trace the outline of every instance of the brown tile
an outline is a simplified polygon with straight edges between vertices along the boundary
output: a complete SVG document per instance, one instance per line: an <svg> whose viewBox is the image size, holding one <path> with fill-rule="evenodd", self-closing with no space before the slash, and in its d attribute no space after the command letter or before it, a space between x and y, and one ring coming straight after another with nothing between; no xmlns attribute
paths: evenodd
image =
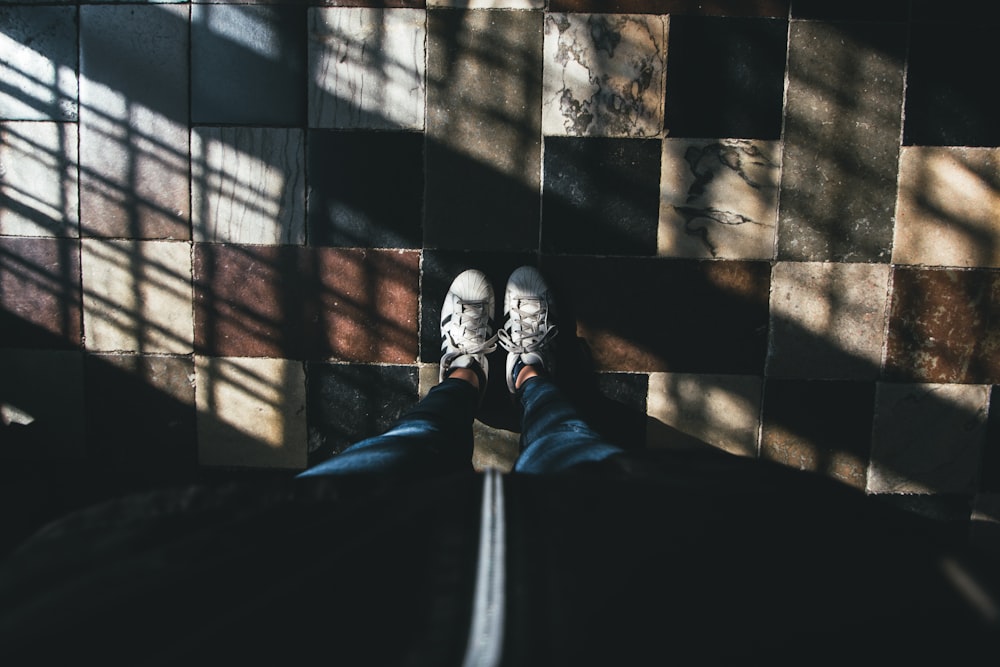
<svg viewBox="0 0 1000 667"><path fill-rule="evenodd" d="M117 469L165 474L192 471L197 464L195 425L194 361L189 357L88 354L85 364L85 381L86 395L91 398L87 404L87 432L88 454L93 459Z"/></svg>
<svg viewBox="0 0 1000 667"><path fill-rule="evenodd" d="M413 363L417 354L417 301L419 252L409 251L197 244L195 252L195 345L197 351L219 356L270 356L297 359L333 359L364 362Z"/></svg>
<svg viewBox="0 0 1000 667"><path fill-rule="evenodd" d="M616 258L546 257L543 266L561 302L559 318L564 337L575 332L591 350L597 370L650 371L744 375L761 375L766 348L770 267L766 262L669 260L656 258Z"/></svg>
<svg viewBox="0 0 1000 667"><path fill-rule="evenodd" d="M81 459L85 455L84 420L83 360L81 351L25 350L0 349L0 459L51 460Z"/></svg>
<svg viewBox="0 0 1000 667"><path fill-rule="evenodd" d="M80 347L82 340L80 273L80 242L64 239L20 238L0 237L0 345L8 347L43 348Z"/></svg>
<svg viewBox="0 0 1000 667"><path fill-rule="evenodd" d="M305 375L302 363L282 359L217 358L195 356L198 451L199 463L209 466L304 469L307 464L307 439Z"/></svg>
<svg viewBox="0 0 1000 667"><path fill-rule="evenodd" d="M787 18L789 10L789 0L765 0L758 2L747 2L739 0L710 0L706 2L694 0L549 0L549 12L592 12L679 14L719 16L751 16Z"/></svg>
<svg viewBox="0 0 1000 667"><path fill-rule="evenodd" d="M873 418L875 402L875 382L781 380L767 379L764 392L760 457L797 469L814 471L864 490L871 447Z"/></svg>
<svg viewBox="0 0 1000 667"><path fill-rule="evenodd" d="M894 263L926 265L972 267L1000 267L1000 148L904 146L901 151L897 209L892 258Z"/></svg>
<svg viewBox="0 0 1000 667"><path fill-rule="evenodd" d="M871 460L867 489L869 493L970 494L975 492L986 428L989 387L980 385L944 384L880 384L877 389Z"/></svg>
<svg viewBox="0 0 1000 667"><path fill-rule="evenodd" d="M993 271L930 269L898 267L893 270L891 306L886 357L885 377L895 380L930 382L983 383L1000 383L1000 273Z"/></svg>

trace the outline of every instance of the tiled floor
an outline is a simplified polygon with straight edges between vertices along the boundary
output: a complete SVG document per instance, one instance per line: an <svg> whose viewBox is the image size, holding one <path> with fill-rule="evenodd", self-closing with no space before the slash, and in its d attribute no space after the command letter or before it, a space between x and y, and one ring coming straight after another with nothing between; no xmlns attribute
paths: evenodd
<svg viewBox="0 0 1000 667"><path fill-rule="evenodd" d="M1000 12L981 3L629 0L408 0L257 4L0 2L0 454L8 470L62 464L114 471L299 470L384 427L434 382L439 304L452 275L468 266L484 268L499 288L519 263L539 263L560 291L564 374L596 423L625 446L659 448L700 440L731 452L813 470L874 494L919 494L950 499L963 513L1000 520L1000 413L991 400L1000 377L1000 111L993 89ZM477 426L477 462L508 465L516 448L516 420L498 383Z"/></svg>

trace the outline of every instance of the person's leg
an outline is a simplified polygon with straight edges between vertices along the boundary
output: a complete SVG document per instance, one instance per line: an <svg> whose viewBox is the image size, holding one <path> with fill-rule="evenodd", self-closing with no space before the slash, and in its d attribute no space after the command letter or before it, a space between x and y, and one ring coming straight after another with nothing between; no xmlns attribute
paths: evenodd
<svg viewBox="0 0 1000 667"><path fill-rule="evenodd" d="M519 399L524 410L522 422L521 453L514 467L515 472L540 473L561 472L581 463L599 461L623 451L607 442L587 425L576 410L550 378L555 369L551 343L557 332L552 311L554 299L542 275L533 267L521 267L512 274L506 287L504 308L507 319L499 335L501 345L508 351L507 366L507 382L509 391Z"/></svg>
<svg viewBox="0 0 1000 667"><path fill-rule="evenodd" d="M470 469L473 446L472 425L485 390L488 377L488 362L485 356L496 348L492 319L495 306L493 289L485 275L470 269L457 276L446 295L441 314L442 355L439 374L440 383L386 433L356 443L341 453L302 473L299 477L363 473L386 473L411 476L426 476Z"/></svg>

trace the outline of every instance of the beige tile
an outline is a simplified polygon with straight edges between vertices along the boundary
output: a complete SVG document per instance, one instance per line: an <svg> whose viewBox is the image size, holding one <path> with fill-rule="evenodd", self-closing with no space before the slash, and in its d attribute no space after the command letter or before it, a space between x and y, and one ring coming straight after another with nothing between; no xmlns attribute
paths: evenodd
<svg viewBox="0 0 1000 667"><path fill-rule="evenodd" d="M8 122L0 124L0 234L14 236L34 236L77 237L79 233L77 163L77 125L70 123L36 122Z"/></svg>
<svg viewBox="0 0 1000 667"><path fill-rule="evenodd" d="M647 402L648 416L669 427L698 440L733 454L756 457L760 418L761 378L745 376L706 375L656 372L650 374ZM656 448L662 445L654 440L661 429L649 429L648 447Z"/></svg>
<svg viewBox="0 0 1000 667"><path fill-rule="evenodd" d="M745 259L772 259L774 252L780 171L780 142L731 139L710 140L666 138L663 143L661 167L661 192L658 237L658 254L671 257Z"/></svg>
<svg viewBox="0 0 1000 667"><path fill-rule="evenodd" d="M974 494L985 436L989 386L965 384L896 384L880 383L877 388L871 459L867 484L868 493L919 494Z"/></svg>
<svg viewBox="0 0 1000 667"><path fill-rule="evenodd" d="M773 267L771 285L769 354L766 368L768 377L831 379L873 379L879 376L888 292L889 266L880 264L810 263L780 262Z"/></svg>
<svg viewBox="0 0 1000 667"><path fill-rule="evenodd" d="M892 259L893 263L969 267L1000 267L1000 148L942 147L905 146L901 151L898 197Z"/></svg>
<svg viewBox="0 0 1000 667"><path fill-rule="evenodd" d="M197 428L200 464L210 466L281 468L304 469L307 463L307 433L305 403L305 375L302 363L281 359L243 358L224 358L196 356L196 380Z"/></svg>
<svg viewBox="0 0 1000 667"><path fill-rule="evenodd" d="M541 9L545 7L545 0L427 0L426 5L430 8L484 9L515 9L520 10Z"/></svg>
<svg viewBox="0 0 1000 667"><path fill-rule="evenodd" d="M475 470L482 470L488 467L492 467L508 472L512 469L519 455L519 433L490 426L476 419L473 425L474 447L472 463ZM438 384L439 370L438 364L425 364L420 364L419 395L422 399L431 389Z"/></svg>
<svg viewBox="0 0 1000 667"><path fill-rule="evenodd" d="M192 167L192 217L194 240L206 242L254 244L303 244L305 239L305 162L304 132L299 129L271 128L235 128L199 127L191 131Z"/></svg>
<svg viewBox="0 0 1000 667"><path fill-rule="evenodd" d="M82 263L84 318L84 332L87 350L108 352L115 351L186 354L193 352L193 333L191 269L191 246L186 242L109 240L85 239L82 245Z"/></svg>
<svg viewBox="0 0 1000 667"><path fill-rule="evenodd" d="M662 135L668 22L667 16L653 15L552 13L545 16L544 42L542 120L543 134L550 136L655 137Z"/></svg>
<svg viewBox="0 0 1000 667"><path fill-rule="evenodd" d="M309 9L309 46L312 77L309 83L309 127L336 128L403 129L423 130L424 126L426 81L425 69L426 22L424 9L388 8L323 7Z"/></svg>

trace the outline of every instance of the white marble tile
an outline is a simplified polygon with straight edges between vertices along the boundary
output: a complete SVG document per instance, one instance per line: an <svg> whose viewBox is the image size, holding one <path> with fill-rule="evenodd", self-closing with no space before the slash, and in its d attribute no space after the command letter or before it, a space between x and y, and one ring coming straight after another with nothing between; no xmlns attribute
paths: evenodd
<svg viewBox="0 0 1000 667"><path fill-rule="evenodd" d="M82 243L82 273L85 341L87 350L105 352L123 351L128 352L190 354L193 350L193 331L191 268L191 247L189 242L84 239Z"/></svg>
<svg viewBox="0 0 1000 667"><path fill-rule="evenodd" d="M544 135L551 136L653 137L662 135L668 23L667 16L649 15L553 13L545 15L544 40L542 121Z"/></svg>
<svg viewBox="0 0 1000 667"><path fill-rule="evenodd" d="M309 9L309 51L310 55L309 114L310 127L423 130L424 126L424 101L426 85L425 64L426 23L424 10L405 8L377 9L373 8L326 7Z"/></svg>
<svg viewBox="0 0 1000 667"><path fill-rule="evenodd" d="M986 418L990 388L984 385L942 384L896 384L880 383L877 387L871 458L867 484L868 493L919 494L974 494L986 431Z"/></svg>
<svg viewBox="0 0 1000 667"><path fill-rule="evenodd" d="M898 195L892 257L894 263L903 264L966 267L1000 267L1000 148L984 147L939 147L905 146L901 150Z"/></svg>
<svg viewBox="0 0 1000 667"><path fill-rule="evenodd" d="M78 113L76 6L54 7L15 6L0 6L0 70L0 119L23 120L76 120Z"/></svg>
<svg viewBox="0 0 1000 667"><path fill-rule="evenodd" d="M759 430L762 380L757 377L670 373L657 372L650 374L647 401L647 414L662 424L681 433L733 454L756 457ZM657 440L661 431L651 427L648 432L648 446L655 448L662 446Z"/></svg>
<svg viewBox="0 0 1000 667"><path fill-rule="evenodd" d="M79 233L77 160L77 125L70 123L38 122L0 122L0 234L16 236L38 236L77 237Z"/></svg>
<svg viewBox="0 0 1000 667"><path fill-rule="evenodd" d="M305 239L305 161L304 132L299 129L271 128L236 128L196 127L191 133L192 173L192 219L194 240L204 242L259 244L303 244Z"/></svg>
<svg viewBox="0 0 1000 667"><path fill-rule="evenodd" d="M667 139L663 141L660 188L661 192L657 243L659 255L671 257L737 259L772 259L774 252L780 171L780 142L731 139Z"/></svg>
<svg viewBox="0 0 1000 667"><path fill-rule="evenodd" d="M766 374L770 377L828 379L876 379L880 374L883 339L886 317L890 269L889 265L809 262L777 262L772 270L769 349Z"/></svg>
<svg viewBox="0 0 1000 667"><path fill-rule="evenodd" d="M202 465L219 466L304 469L307 462L307 431L305 401L305 374L302 362L279 359L253 358L224 358L195 356L197 423L199 461Z"/></svg>

